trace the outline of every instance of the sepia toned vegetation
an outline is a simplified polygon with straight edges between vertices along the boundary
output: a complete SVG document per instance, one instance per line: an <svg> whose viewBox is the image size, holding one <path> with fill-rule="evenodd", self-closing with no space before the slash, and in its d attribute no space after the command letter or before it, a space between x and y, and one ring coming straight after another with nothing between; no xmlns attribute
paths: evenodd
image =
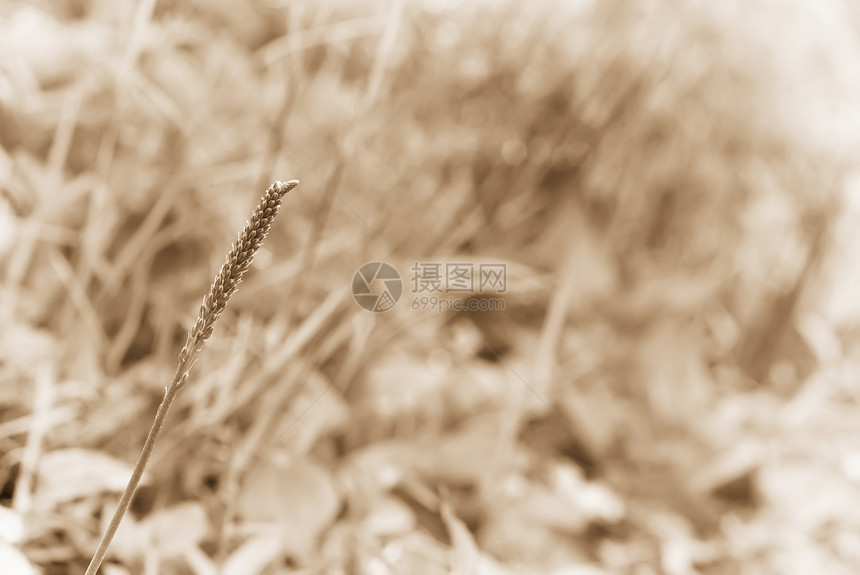
<svg viewBox="0 0 860 575"><path fill-rule="evenodd" d="M858 405L858 278L854 258L858 204L860 12L842 1L703 5L691 0L580 2L244 2L66 0L0 4L0 560L3 573L83 573L119 502L185 344L210 339L177 401L100 573L206 574L355 573L599 574L850 573L860 557ZM410 278L415 262L503 264L507 285L493 311L421 310ZM271 181L299 180L253 261L241 257L243 284L215 282L218 330L204 322L189 343L186 335L231 238ZM350 292L356 270L375 260L390 263L403 277L403 297L385 314L362 310ZM486 297L466 292L458 303Z"/></svg>

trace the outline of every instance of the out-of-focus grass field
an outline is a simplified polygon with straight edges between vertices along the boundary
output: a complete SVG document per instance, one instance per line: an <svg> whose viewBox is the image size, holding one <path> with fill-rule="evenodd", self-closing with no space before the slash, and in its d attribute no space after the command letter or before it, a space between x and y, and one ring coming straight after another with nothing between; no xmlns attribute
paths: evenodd
<svg viewBox="0 0 860 575"><path fill-rule="evenodd" d="M127 480L202 295L260 194L273 180L301 179L184 389L102 573L109 574L600 574L852 573L860 561L860 385L857 244L860 132L860 10L845 2L725 2L713 7L690 0L579 2L281 2L64 0L0 5L0 573L82 573ZM407 273L415 262L506 263L505 311L444 313L414 309ZM404 275L404 299L388 313L366 313L349 294L355 270L375 259L387 261Z"/></svg>

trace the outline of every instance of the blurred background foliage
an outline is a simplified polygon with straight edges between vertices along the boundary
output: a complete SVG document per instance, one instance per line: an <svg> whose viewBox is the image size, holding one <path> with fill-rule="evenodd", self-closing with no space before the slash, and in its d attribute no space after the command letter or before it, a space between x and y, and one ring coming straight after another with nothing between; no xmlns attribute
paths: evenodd
<svg viewBox="0 0 860 575"><path fill-rule="evenodd" d="M127 479L204 290L259 194L274 180L302 179L221 323L181 399L104 573L627 573L849 573L860 557L858 428L856 226L858 219L858 10L846 2L727 2L712 6L690 0L578 2L245 2L64 0L60 2L0 3L0 558L18 572L81 573ZM355 269L374 259L390 262L406 278L413 261L506 263L505 311L436 313L411 309L409 292L391 313L369 314L348 294Z"/></svg>

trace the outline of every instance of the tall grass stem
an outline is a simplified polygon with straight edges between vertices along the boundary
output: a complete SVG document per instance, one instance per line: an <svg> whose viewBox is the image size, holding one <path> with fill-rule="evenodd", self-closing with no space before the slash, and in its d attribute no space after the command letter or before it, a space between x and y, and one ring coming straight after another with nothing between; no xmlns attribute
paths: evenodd
<svg viewBox="0 0 860 575"><path fill-rule="evenodd" d="M189 331L183 348L180 353L176 371L170 384L165 388L165 392L130 479L122 495L115 512L86 570L85 575L96 575L120 524L132 501L149 460L164 427L167 416L179 391L188 379L191 370L206 342L212 334L215 323L225 308L230 298L237 289L255 254L264 241L279 210L284 196L299 184L296 179L285 183L275 182L267 190L226 257L201 305L196 322Z"/></svg>

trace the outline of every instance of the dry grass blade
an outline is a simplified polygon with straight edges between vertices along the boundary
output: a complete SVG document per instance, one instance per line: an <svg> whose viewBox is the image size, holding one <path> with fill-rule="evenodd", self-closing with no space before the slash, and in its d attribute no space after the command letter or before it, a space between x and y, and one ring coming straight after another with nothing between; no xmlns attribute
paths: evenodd
<svg viewBox="0 0 860 575"><path fill-rule="evenodd" d="M205 343L212 334L215 323L225 308L231 296L235 293L255 254L266 237L277 214L284 196L299 184L296 179L285 183L276 182L269 187L249 220L233 245L202 303L197 320L189 332L184 347L180 353L177 369L171 384L165 388L165 393L127 487L86 571L86 575L96 575L122 519L130 505L149 459L166 421L166 417L179 389L187 379L188 375Z"/></svg>

